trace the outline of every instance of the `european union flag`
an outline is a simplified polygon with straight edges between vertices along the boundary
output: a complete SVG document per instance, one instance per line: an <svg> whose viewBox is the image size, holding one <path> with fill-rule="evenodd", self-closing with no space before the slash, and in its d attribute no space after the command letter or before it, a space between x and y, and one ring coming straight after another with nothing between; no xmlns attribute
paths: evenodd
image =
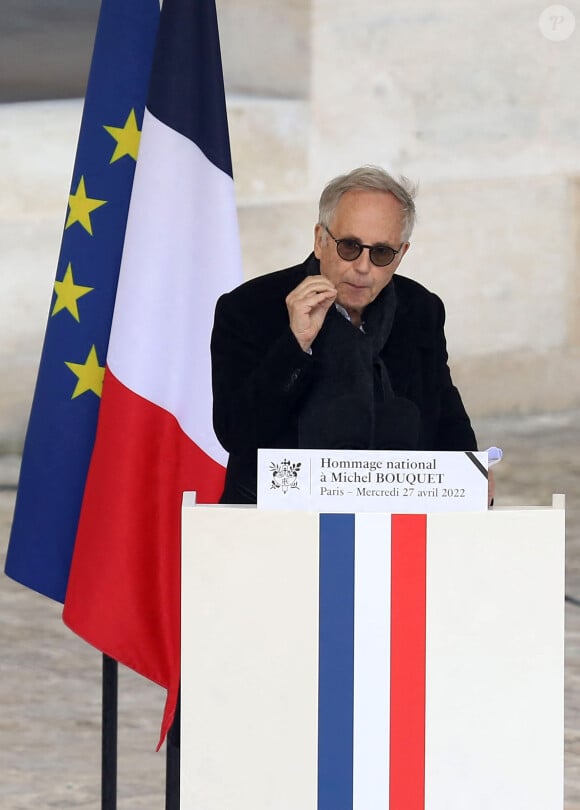
<svg viewBox="0 0 580 810"><path fill-rule="evenodd" d="M23 455L14 519L5 569L8 576L53 599L64 602L84 488L95 437L107 350L131 191L160 11L158 0L103 0L98 26L51 307Z"/></svg>

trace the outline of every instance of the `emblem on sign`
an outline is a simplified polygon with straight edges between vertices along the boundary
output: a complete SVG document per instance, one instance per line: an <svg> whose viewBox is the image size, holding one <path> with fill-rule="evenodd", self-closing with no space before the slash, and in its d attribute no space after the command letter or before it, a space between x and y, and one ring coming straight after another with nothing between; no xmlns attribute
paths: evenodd
<svg viewBox="0 0 580 810"><path fill-rule="evenodd" d="M283 459L279 464L270 463L270 469L272 473L272 478L271 489L276 489L281 490L284 495L291 489L299 489L298 482L298 476L301 466L301 462L292 463L287 459Z"/></svg>

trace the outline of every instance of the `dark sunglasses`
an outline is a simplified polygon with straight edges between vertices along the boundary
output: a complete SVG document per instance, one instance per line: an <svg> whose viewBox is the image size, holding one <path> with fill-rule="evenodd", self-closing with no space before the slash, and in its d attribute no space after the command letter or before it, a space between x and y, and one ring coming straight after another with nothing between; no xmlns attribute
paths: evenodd
<svg viewBox="0 0 580 810"><path fill-rule="evenodd" d="M332 234L327 226L324 226L330 237L334 240L339 257L346 261L354 261L359 257L364 249L368 249L370 260L375 266L384 267L392 263L395 257L400 251L395 249L388 245L369 245L363 244L354 239L348 238L338 239Z"/></svg>

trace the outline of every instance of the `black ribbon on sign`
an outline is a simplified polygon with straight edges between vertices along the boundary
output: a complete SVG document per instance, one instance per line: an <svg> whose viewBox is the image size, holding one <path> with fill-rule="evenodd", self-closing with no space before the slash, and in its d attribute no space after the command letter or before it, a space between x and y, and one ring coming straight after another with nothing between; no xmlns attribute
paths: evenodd
<svg viewBox="0 0 580 810"><path fill-rule="evenodd" d="M466 456L467 456L482 474L487 481L488 478L488 471L482 463L477 459L472 451L465 451Z"/></svg>

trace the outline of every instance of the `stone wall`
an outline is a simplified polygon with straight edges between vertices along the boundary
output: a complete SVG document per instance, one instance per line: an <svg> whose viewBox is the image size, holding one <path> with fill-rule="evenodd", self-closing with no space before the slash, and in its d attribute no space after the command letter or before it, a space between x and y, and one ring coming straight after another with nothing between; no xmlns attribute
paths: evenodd
<svg viewBox="0 0 580 810"><path fill-rule="evenodd" d="M401 270L438 292L446 302L448 342L454 374L472 414L557 410L580 406L580 113L576 78L580 73L579 29L562 41L550 41L537 26L543 7L518 0L493 0L484 6L474 0L408 3L401 0L283 0L273 5L265 0L220 0L218 6L245 271L247 278L300 260L310 251L319 189L329 177L362 163L377 163L419 181L419 221ZM81 112L80 101L0 106L0 164L3 191L0 201L0 446L19 447L25 427L53 282Z"/></svg>

